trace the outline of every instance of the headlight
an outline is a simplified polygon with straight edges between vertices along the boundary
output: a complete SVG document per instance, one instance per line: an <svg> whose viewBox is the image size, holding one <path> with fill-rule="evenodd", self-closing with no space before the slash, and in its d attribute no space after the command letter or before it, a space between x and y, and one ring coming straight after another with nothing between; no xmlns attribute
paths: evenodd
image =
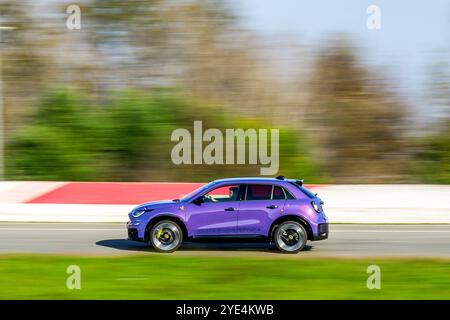
<svg viewBox="0 0 450 320"><path fill-rule="evenodd" d="M152 211L152 209L148 210L149 209L141 209L137 210L134 210L131 215L135 218L137 218L141 216L146 212L148 212Z"/></svg>
<svg viewBox="0 0 450 320"><path fill-rule="evenodd" d="M320 207L318 204L313 201L312 200L311 204L314 209L317 213L320 213L321 212Z"/></svg>

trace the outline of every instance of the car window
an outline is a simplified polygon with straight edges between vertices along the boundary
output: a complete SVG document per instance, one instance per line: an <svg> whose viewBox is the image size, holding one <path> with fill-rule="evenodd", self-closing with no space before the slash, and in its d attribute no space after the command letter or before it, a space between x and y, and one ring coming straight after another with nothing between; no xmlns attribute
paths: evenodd
<svg viewBox="0 0 450 320"><path fill-rule="evenodd" d="M290 192L285 189L284 189L286 196L288 200L295 199L296 199Z"/></svg>
<svg viewBox="0 0 450 320"><path fill-rule="evenodd" d="M274 186L273 195L273 200L282 200L286 199L285 194L282 188L278 186Z"/></svg>
<svg viewBox="0 0 450 320"><path fill-rule="evenodd" d="M246 196L246 200L270 200L272 195L272 186L270 185L248 185L247 188Z"/></svg>
<svg viewBox="0 0 450 320"><path fill-rule="evenodd" d="M239 186L240 185L228 185L226 186L222 186L214 189L209 192L203 196L205 202L223 202L236 201L238 200Z"/></svg>
<svg viewBox="0 0 450 320"><path fill-rule="evenodd" d="M298 183L290 182L290 183L299 189L306 195L310 198L312 199L316 197L315 193L312 192L302 185L296 184Z"/></svg>

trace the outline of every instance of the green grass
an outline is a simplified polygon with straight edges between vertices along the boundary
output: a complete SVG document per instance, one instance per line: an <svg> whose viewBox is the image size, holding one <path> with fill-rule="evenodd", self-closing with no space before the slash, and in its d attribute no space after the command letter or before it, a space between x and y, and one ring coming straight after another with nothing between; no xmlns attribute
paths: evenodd
<svg viewBox="0 0 450 320"><path fill-rule="evenodd" d="M43 255L0 255L0 299L450 299L450 261L425 259L415 260L352 259L300 258L293 258L282 256L265 258L231 257L201 257L151 254L144 256L106 257L90 257ZM366 268L373 263L381 268L381 290L368 290L366 286L367 275ZM67 274L66 270L69 265L78 265L81 269L81 290L67 290L66 285Z"/></svg>

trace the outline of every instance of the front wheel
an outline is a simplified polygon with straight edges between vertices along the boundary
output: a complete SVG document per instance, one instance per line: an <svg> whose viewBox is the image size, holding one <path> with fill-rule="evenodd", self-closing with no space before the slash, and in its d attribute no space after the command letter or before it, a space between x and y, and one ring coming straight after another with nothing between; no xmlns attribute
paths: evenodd
<svg viewBox="0 0 450 320"><path fill-rule="evenodd" d="M183 235L182 231L180 227L176 222L169 220L162 220L164 221L157 222L152 228L150 232L150 241L156 251L161 252L168 253L173 252L178 249L181 245L183 239Z"/></svg>
<svg viewBox="0 0 450 320"><path fill-rule="evenodd" d="M296 253L300 251L305 247L307 240L307 233L304 227L300 223L293 221L287 221L280 224L276 229L274 235L275 244L280 251L284 253Z"/></svg>

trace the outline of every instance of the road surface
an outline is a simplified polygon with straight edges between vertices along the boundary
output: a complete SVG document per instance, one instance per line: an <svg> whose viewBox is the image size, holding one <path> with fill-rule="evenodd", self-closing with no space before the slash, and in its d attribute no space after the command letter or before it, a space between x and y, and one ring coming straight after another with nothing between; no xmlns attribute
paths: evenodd
<svg viewBox="0 0 450 320"><path fill-rule="evenodd" d="M351 257L427 257L450 258L450 225L352 225L339 224L330 226L330 238L324 241L308 242L306 250L296 255L288 255L296 258L320 256ZM146 244L126 240L126 233L125 224L111 223L0 223L0 253L43 253L97 255L158 254L148 248ZM279 254L273 246L263 243L186 243L174 255L196 255L259 256L273 257L288 256Z"/></svg>

